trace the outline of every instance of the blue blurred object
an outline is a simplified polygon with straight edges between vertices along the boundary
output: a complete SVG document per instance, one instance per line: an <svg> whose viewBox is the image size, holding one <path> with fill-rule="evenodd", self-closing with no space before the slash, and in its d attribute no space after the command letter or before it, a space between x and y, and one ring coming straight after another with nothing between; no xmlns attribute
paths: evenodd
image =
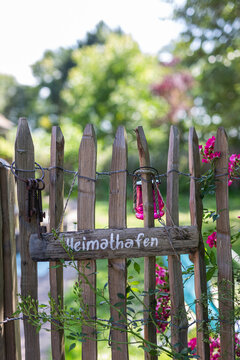
<svg viewBox="0 0 240 360"><path fill-rule="evenodd" d="M49 270L49 262L38 262L38 276L41 277L47 275ZM20 278L21 274L21 258L20 253L17 253L16 259L17 267L17 274Z"/></svg>
<svg viewBox="0 0 240 360"><path fill-rule="evenodd" d="M188 305L191 310L195 313L195 294L194 279L194 275L190 277L189 274L183 274L184 292L184 296L186 304ZM211 300L208 305L209 318L212 318L217 319L219 315L218 314L218 310ZM193 263L189 260L189 255L185 254L187 255L181 255L181 262L184 268L182 269L183 273L186 267L187 269L189 266L193 266ZM216 328L216 320L211 320L210 323L211 328L214 329ZM163 259L164 266L168 267L168 265L167 256L164 256Z"/></svg>

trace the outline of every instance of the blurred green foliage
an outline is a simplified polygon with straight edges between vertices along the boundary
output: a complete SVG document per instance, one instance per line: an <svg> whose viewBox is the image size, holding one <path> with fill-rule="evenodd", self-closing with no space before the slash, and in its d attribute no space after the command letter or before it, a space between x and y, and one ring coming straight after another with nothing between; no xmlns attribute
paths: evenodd
<svg viewBox="0 0 240 360"><path fill-rule="evenodd" d="M191 113L194 121L201 133L205 134L216 129L217 126L222 125L227 129L230 136L233 147L239 138L240 90L240 0L223 1L211 0L204 0L198 1L192 0L188 0L178 7L175 14L176 19L181 20L185 23L184 30L181 35L180 41L176 42L174 53L181 58L183 66L188 67L194 75L196 80L196 85L193 91L195 105L194 106Z"/></svg>
<svg viewBox="0 0 240 360"><path fill-rule="evenodd" d="M128 131L135 129L136 126L144 124L146 130L153 126L153 120L164 115L168 107L165 101L152 96L150 85L155 79L161 77L162 70L158 63L157 58L142 54L137 45L130 36L111 34L107 39L105 45L97 45L89 46L74 52L73 55L76 65L70 72L66 88L63 90L62 95L66 103L67 115L74 123L78 123L84 126L89 122L95 125L98 138L104 138L108 143L108 136L111 135L111 141L119 125L124 125Z"/></svg>
<svg viewBox="0 0 240 360"><path fill-rule="evenodd" d="M176 18L185 21L185 27L180 39L175 45L173 50L173 61L169 63L159 63L157 57L143 54L136 43L130 36L124 35L120 29L112 30L101 21L93 31L87 34L84 40L77 42L74 46L45 51L41 59L31 66L37 82L35 86L19 85L11 75L0 75L0 112L16 124L20 116L27 117L36 136L36 141L43 149L43 144L50 143L49 134L53 125L61 125L65 140L65 166L69 169L78 169L78 150L83 129L87 123L94 123L98 141L98 171L109 168L111 157L111 148L116 130L119 125L124 125L127 129L129 149L129 170L138 167L138 157L134 130L138 125L143 125L149 145L152 163L161 173L166 171L169 126L173 123L179 127L181 144L180 155L180 167L184 172L187 168L187 133L190 126L195 125L201 138L208 137L220 124L224 125L230 137L231 151L234 152L239 136L238 115L240 111L239 99L240 91L239 31L240 27L240 8L239 1L221 2L214 0L188 0L176 10ZM38 160L47 166L49 159L45 152L36 150ZM7 140L0 140L0 147L6 149ZM8 149L5 153L8 159L11 155Z"/></svg>
<svg viewBox="0 0 240 360"><path fill-rule="evenodd" d="M44 165L48 165L49 158L42 149L46 142L48 152L49 134L53 125L60 125L65 137L65 164L68 169L78 169L78 150L83 129L88 122L94 124L98 142L98 170L108 169L111 158L111 148L118 125L123 125L127 128L131 169L138 166L138 157L136 151L136 142L134 129L139 125L143 125L154 158L158 158L155 147L167 150L167 139L169 126L166 120L164 124L159 121L168 113L169 105L165 99L153 95L151 89L152 82L161 81L166 71L165 67L160 66L156 56L149 56L141 52L136 42L129 36L124 35L120 29L112 30L101 21L93 32L87 34L85 39L74 46L53 51L47 50L41 59L32 66L33 73L36 78L37 84L31 87L18 84L13 77L3 76L0 86L0 112L16 124L19 117L23 116L28 118L31 127L35 135L36 153L39 163L44 157ZM160 123L163 125L160 132L158 127ZM40 143L41 151L37 150ZM133 151L135 155L131 157Z"/></svg>

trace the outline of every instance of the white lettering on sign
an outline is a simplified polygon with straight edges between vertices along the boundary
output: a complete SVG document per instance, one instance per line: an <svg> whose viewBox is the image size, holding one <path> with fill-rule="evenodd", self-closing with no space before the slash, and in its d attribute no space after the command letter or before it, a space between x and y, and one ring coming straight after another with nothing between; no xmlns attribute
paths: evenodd
<svg viewBox="0 0 240 360"><path fill-rule="evenodd" d="M144 233L139 233L135 239L128 238L124 240L120 240L119 234L116 234L116 236L114 239L114 233L111 233L109 239L105 238L101 239L95 239L87 240L84 235L81 240L79 240L74 243L74 237L69 238L65 238L64 240L67 246L76 252L83 251L104 250L109 249L113 250L123 249L127 249L135 247L137 248L158 247L158 238L154 237L148 238L150 237L145 237Z"/></svg>

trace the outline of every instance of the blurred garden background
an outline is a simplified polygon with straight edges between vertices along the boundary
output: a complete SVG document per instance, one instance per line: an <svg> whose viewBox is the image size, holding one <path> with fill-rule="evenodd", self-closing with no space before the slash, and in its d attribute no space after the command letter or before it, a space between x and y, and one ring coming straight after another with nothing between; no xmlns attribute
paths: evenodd
<svg viewBox="0 0 240 360"><path fill-rule="evenodd" d="M17 80L13 75L4 73L0 68L0 113L15 126L20 116L27 117L42 149L48 143L52 125L61 125L66 139L66 165L75 169L77 162L77 153L82 131L87 122L94 124L99 144L99 154L103 148L106 159L102 160L102 167L109 154L107 150L113 139L116 129L120 125L125 125L129 138L130 154L135 141L134 130L138 125L143 125L150 145L154 166L159 153L166 154L168 131L171 123L179 126L183 143L186 139L186 135L190 126L195 126L201 141L205 140L220 126L224 126L228 132L232 153L237 151L239 134L240 52L239 46L240 6L238 0L218 2L210 0L180 2L153 0L148 2L142 1L139 5L139 18L137 2L134 2L135 18L127 13L128 7L124 8L125 17L138 27L140 20L144 20L143 9L147 9L146 20L152 15L152 21L158 20L165 32L151 34L146 27L145 32L149 37L149 44L155 43L147 51L141 50L146 45L140 45L130 33L125 33L121 26L121 14L119 14L119 24L112 28L102 21L75 42L55 49L46 49L35 63L31 64L32 78L32 85L27 85ZM11 143L13 130L1 135L0 156L11 160L13 155ZM27 42L30 51L38 46L38 39L31 39L31 27L27 25L28 34L19 39L17 34L18 30L11 24L18 41L24 50ZM11 69L23 61L24 53L17 52L8 61ZM5 35L1 34L3 67L5 68L4 60L8 55L5 45L8 38L7 29ZM19 26L24 13L30 12L24 19L31 16L32 7L27 8L28 0L18 13ZM159 47L174 29L176 34L170 34L171 41L162 48ZM12 43L9 36L9 55L15 46L19 50L19 44ZM161 6L168 6L167 16L162 19ZM43 152L37 154L39 162L48 160ZM163 156L157 167L165 167ZM71 15L78 9L68 9ZM64 32L68 32L68 22L64 27ZM175 30L169 23L178 24ZM47 28L50 14L46 14ZM79 28L81 23L81 13L79 13ZM109 11L102 3L103 11ZM142 22L143 33L146 25ZM66 19L69 20L70 15L66 13ZM129 4L130 12L134 8ZM154 55L152 49L158 49ZM59 9L64 6L60 2ZM93 20L89 11L89 19ZM54 13L58 14L57 6ZM158 10L158 14L153 13Z"/></svg>
<svg viewBox="0 0 240 360"><path fill-rule="evenodd" d="M134 129L139 125L143 126L149 145L152 165L162 174L166 171L169 130L171 125L177 125L180 131L180 170L188 173L188 158L187 141L189 128L195 125L201 144L205 143L208 138L215 134L218 126L224 126L229 138L230 154L240 152L240 0L225 1L209 0L153 0L113 2L103 1L101 6L94 1L86 8L78 8L75 1L54 3L54 7L45 1L35 7L25 0L19 9L15 1L10 1L7 8L3 8L2 17L9 20L8 25L1 34L0 44L5 62L0 70L0 157L11 163L14 159L14 142L18 117L26 117L33 132L36 162L48 167L50 160L50 142L52 125L60 125L65 139L65 169L78 170L78 152L83 130L87 123L94 124L98 142L98 171L109 170L112 144L118 125L126 126L128 137L130 172L138 167L138 156ZM30 51L46 41L44 27L56 37L59 31L58 46L44 48L38 58L31 65L32 79L15 76L14 67L23 62L26 43ZM107 226L108 179L97 182L97 227ZM231 225L235 235L239 230L239 182L235 181L230 189L230 203ZM189 178L180 178L180 210L182 224L189 224L188 204ZM129 226L139 224L132 213L132 184L129 180ZM36 21L36 26L42 27L42 36L31 38L35 33L34 23L30 16L37 16L39 10L41 20ZM92 13L108 13L111 20L110 8L115 23L107 22L105 18L92 17ZM30 21L21 35L21 17L27 13ZM70 41L65 35L71 27L71 18L75 26L75 34ZM65 191L67 196L73 178L65 174ZM204 204L205 208L215 211L215 202L208 198ZM66 21L56 23L59 11L66 10ZM10 6L18 18L19 23L11 21ZM240 255L240 243L238 239L232 247ZM206 224L206 233L214 230L214 224ZM80 36L76 39L77 27L75 21L79 21ZM134 25L142 30L134 36ZM7 37L11 27L15 36ZM163 181L161 193L165 194L165 182ZM202 170L203 174L209 168L205 163ZM162 26L153 28L156 21ZM72 199L78 193L73 190ZM13 67L7 69L6 62Z"/></svg>

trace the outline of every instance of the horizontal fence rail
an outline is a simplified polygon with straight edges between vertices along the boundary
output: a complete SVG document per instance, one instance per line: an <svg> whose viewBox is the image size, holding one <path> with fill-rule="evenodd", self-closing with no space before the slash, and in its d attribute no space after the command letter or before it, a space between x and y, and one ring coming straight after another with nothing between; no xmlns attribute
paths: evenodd
<svg viewBox="0 0 240 360"><path fill-rule="evenodd" d="M199 240L199 234L196 226L184 226L182 227L146 228L102 229L73 232L66 232L55 235L51 233L42 234L40 238L37 234L33 234L30 239L30 256L36 261L44 261L64 259L69 260L73 254L75 260L86 259L102 259L107 258L112 259L120 257L123 258L131 258L158 255L165 255L178 253L181 254L193 252L198 248Z"/></svg>

